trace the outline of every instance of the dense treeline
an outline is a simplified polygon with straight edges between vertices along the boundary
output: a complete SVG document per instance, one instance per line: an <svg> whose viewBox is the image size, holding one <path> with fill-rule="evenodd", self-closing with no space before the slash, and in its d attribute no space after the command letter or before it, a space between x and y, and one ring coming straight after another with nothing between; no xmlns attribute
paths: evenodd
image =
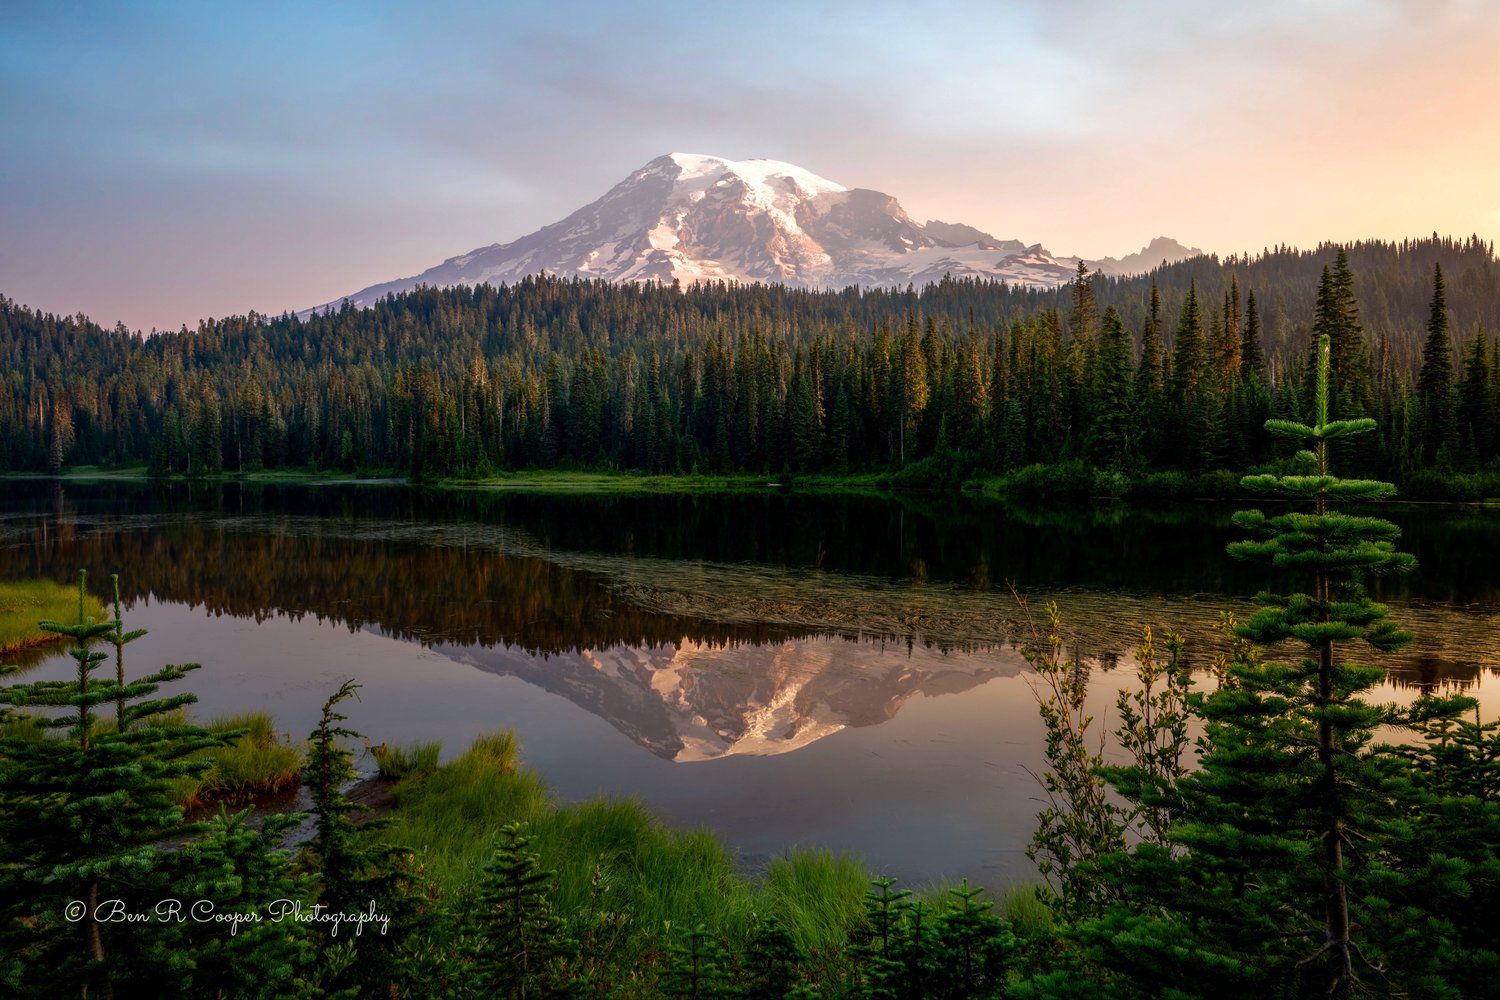
<svg viewBox="0 0 1500 1000"><path fill-rule="evenodd" d="M1358 469L1407 480L1422 469L1477 470L1500 453L1500 381L1488 332L1500 326L1500 263L1487 243L1433 240L1269 250L1256 257L1198 258L1131 280L1087 275L1056 291L950 279L924 289L809 292L779 287L612 285L531 277L515 286L416 290L375 305L307 317L235 317L146 338L0 301L0 469L57 470L69 465L149 462L155 473L209 475L266 468L393 469L418 478L549 467L623 468L650 471L842 472L899 469L927 459L929 480L1071 460L1126 473L1166 468L1194 472L1264 463L1277 457L1262 422L1309 412L1308 357L1313 334L1329 333L1334 346L1335 405L1377 418L1381 434L1348 457Z"/></svg>

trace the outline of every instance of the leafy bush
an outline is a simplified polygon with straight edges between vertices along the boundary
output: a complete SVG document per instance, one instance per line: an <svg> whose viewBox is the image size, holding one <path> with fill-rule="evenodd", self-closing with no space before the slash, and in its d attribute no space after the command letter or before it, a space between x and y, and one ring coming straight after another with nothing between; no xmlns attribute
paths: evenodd
<svg viewBox="0 0 1500 1000"><path fill-rule="evenodd" d="M1094 474L1086 463L1077 460L1053 465L1035 464L1017 470L991 483L999 492L1014 498L1038 500L1059 499L1083 499L1091 496L1094 486Z"/></svg>
<svg viewBox="0 0 1500 1000"><path fill-rule="evenodd" d="M890 486L901 489L955 489L967 481L973 474L978 466L978 455L965 451L944 450L907 465L890 476Z"/></svg>

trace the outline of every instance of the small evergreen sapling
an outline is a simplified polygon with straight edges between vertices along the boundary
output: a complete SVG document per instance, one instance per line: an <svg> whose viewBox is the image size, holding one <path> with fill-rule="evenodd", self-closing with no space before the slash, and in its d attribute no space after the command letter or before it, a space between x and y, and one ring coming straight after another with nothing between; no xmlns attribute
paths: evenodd
<svg viewBox="0 0 1500 1000"><path fill-rule="evenodd" d="M123 631L123 617L121 605L118 574L112 574L111 580L114 616L113 630L105 634L103 638L115 647L116 681L120 689L116 697L116 729L122 732L127 728L126 699L123 693L125 682L123 655L125 645L147 635L146 629L136 629L127 633Z"/></svg>
<svg viewBox="0 0 1500 1000"><path fill-rule="evenodd" d="M1262 610L1240 629L1240 635L1261 645L1288 640L1300 641L1311 654L1294 667L1269 666L1245 678L1265 694L1243 750L1281 759L1275 822L1281 833L1311 837L1318 847L1306 860L1321 882L1322 940L1315 952L1332 995L1352 989L1358 950L1350 920L1348 857L1367 836L1359 828L1384 811L1381 800L1390 794L1367 748L1374 727L1399 720L1357 697L1381 679L1383 670L1337 662L1335 644L1358 640L1383 653L1407 645L1413 637L1389 620L1387 608L1367 598L1359 581L1369 573L1409 571L1416 559L1395 549L1396 526L1381 519L1334 512L1329 503L1368 501L1392 496L1395 487L1378 481L1337 479L1329 469L1329 444L1376 428L1373 418L1329 421L1329 337L1318 340L1314 426L1276 418L1267 422L1269 432L1310 444L1298 457L1308 471L1301 476L1246 476L1243 485L1313 504L1312 513L1293 511L1268 518L1259 510L1241 511L1233 520L1255 538L1228 546L1230 555L1312 573L1314 592L1288 595L1261 593ZM1230 726L1239 724L1234 715L1215 711L1210 718Z"/></svg>
<svg viewBox="0 0 1500 1000"><path fill-rule="evenodd" d="M857 933L851 953L854 963L854 985L856 995L874 1000L895 1000L899 995L896 988L904 971L903 955L906 915L913 905L911 890L894 890L896 880L883 876L873 881L865 897L863 921Z"/></svg>
<svg viewBox="0 0 1500 1000"><path fill-rule="evenodd" d="M668 961L662 977L663 994L676 1000L727 1000L731 995L730 979L727 969L730 957L716 935L709 931L705 924L700 923L692 927L679 929L667 945ZM672 933L669 924L666 932Z"/></svg>
<svg viewBox="0 0 1500 1000"><path fill-rule="evenodd" d="M64 739L0 739L0 953L20 959L0 967L4 987L34 995L71 993L111 998L117 983L152 982L165 991L186 972L161 924L99 919L115 905L130 913L148 910L169 886L172 866L158 842L187 830L169 792L172 778L202 772L211 762L189 757L194 751L223 744L227 739L198 728L154 725L154 716L195 701L191 693L150 700L160 684L181 679L198 665L168 666L136 681L103 680L93 675L107 654L89 649L87 644L118 631L117 621L96 622L85 613L86 574L80 573L78 623L40 622L41 627L74 640L75 679L67 681L39 681L0 688L0 703L21 707L69 710L61 715L43 717L42 727L65 730ZM97 706L114 701L119 719L133 728L98 732Z"/></svg>
<svg viewBox="0 0 1500 1000"><path fill-rule="evenodd" d="M924 976L920 996L934 1000L977 1000L1006 996L1010 971L1019 960L1019 946L1007 922L994 913L992 903L977 900L984 890L970 887L965 879L960 887L950 888L950 904L937 919L933 937L935 957L930 974Z"/></svg>
<svg viewBox="0 0 1500 1000"><path fill-rule="evenodd" d="M342 987L353 986L363 993L394 989L401 975L399 953L405 942L417 932L425 916L409 878L410 853L395 845L371 846L364 841L351 815L364 809L348 798L343 786L356 776L352 753L340 740L361 740L363 735L340 724L348 719L335 706L355 695L360 685L349 679L324 704L318 725L311 735L304 773L314 806L315 834L312 845L318 865L319 903L329 914L357 914L372 911L385 918L383 933L361 933L350 942L347 935L330 935L322 943L323 978ZM385 824L385 820L371 820L361 825L366 833Z"/></svg>
<svg viewBox="0 0 1500 1000"><path fill-rule="evenodd" d="M747 946L745 961L748 982L744 994L745 1000L783 1000L798 984L802 955L791 936L774 913L762 920L757 921Z"/></svg>
<svg viewBox="0 0 1500 1000"><path fill-rule="evenodd" d="M576 950L553 911L551 899L557 872L541 869L539 856L531 850L532 839L518 822L501 828L499 848L486 868L470 922L475 944L471 956L479 995L517 1000L575 995L577 991L570 985L564 963Z"/></svg>

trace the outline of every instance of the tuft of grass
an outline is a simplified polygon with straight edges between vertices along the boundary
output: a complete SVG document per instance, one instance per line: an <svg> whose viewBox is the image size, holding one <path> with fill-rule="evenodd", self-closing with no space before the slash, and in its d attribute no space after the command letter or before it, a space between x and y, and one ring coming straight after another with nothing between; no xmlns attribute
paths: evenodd
<svg viewBox="0 0 1500 1000"><path fill-rule="evenodd" d="M38 628L38 622L45 619L71 624L78 620L79 603L77 587L60 585L50 580L28 580L24 581L0 581L0 654L6 654L55 641L61 638L54 633L46 632ZM86 595L84 613L98 621L113 620L98 597Z"/></svg>
<svg viewBox="0 0 1500 1000"><path fill-rule="evenodd" d="M277 736L272 715L264 712L246 712L212 718L204 727L215 734L247 730L229 745L201 750L192 756L209 758L213 765L200 776L181 776L173 781L173 799L188 809L222 800L240 802L260 796L274 794L295 786L299 782L303 761L302 746ZM153 725L180 726L190 724L186 712L180 710L154 719Z"/></svg>
<svg viewBox="0 0 1500 1000"><path fill-rule="evenodd" d="M796 849L771 862L757 896L758 913L774 913L800 948L825 953L842 948L863 916L864 899L870 883L870 874L859 860L849 855L838 855L826 850Z"/></svg>
<svg viewBox="0 0 1500 1000"><path fill-rule="evenodd" d="M1023 938L1035 940L1051 937L1054 929L1053 911L1039 895L1037 885L1023 885L1010 886L1002 891L996 908L999 913L1011 922L1016 934Z"/></svg>
<svg viewBox="0 0 1500 1000"><path fill-rule="evenodd" d="M441 742L431 741L392 746L382 743L371 748L371 753L377 763L380 778L388 780L398 780L413 776L420 776L430 774L437 769L441 754Z"/></svg>
<svg viewBox="0 0 1500 1000"><path fill-rule="evenodd" d="M374 834L379 841L400 845L415 852L428 877L449 899L460 900L469 896L485 864L491 859L499 829L510 822L532 822L549 807L549 791L537 775L516 769L517 748L513 732L480 735L463 755L425 775L412 775L395 788L392 823Z"/></svg>
<svg viewBox="0 0 1500 1000"><path fill-rule="evenodd" d="M743 936L750 925L755 908L751 884L735 874L733 857L717 837L705 830L672 830L637 800L593 800L548 811L534 821L535 847L546 867L558 870L556 902L560 912L604 911L629 917L628 935L637 950L647 950L665 923L690 927L702 923L715 933Z"/></svg>

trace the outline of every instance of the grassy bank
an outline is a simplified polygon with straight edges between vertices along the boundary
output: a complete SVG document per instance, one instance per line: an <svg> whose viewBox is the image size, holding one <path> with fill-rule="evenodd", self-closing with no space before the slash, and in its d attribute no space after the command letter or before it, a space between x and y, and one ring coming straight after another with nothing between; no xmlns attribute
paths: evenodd
<svg viewBox="0 0 1500 1000"><path fill-rule="evenodd" d="M59 637L40 628L38 623L44 619L73 624L79 620L79 596L76 586L63 586L49 580L0 581L0 655L59 641ZM101 622L107 618L103 604L96 596L87 595L83 613Z"/></svg>
<svg viewBox="0 0 1500 1000"><path fill-rule="evenodd" d="M1242 473L1221 470L1198 473L1164 470L1131 474L1094 468L1080 461L1037 464L1001 473L979 468L961 456L938 454L899 469L852 474L732 473L646 473L618 470L537 469L466 478L426 480L414 485L450 489L549 494L670 494L749 493L776 490L803 493L851 493L918 491L962 491L972 496L1037 502L1107 500L1156 501L1255 498L1239 485ZM1466 473L1424 470L1397 484L1400 499L1429 502L1500 504L1500 469ZM157 482L277 484L293 485L406 484L411 482L400 470L362 469L354 472L296 469L279 469L198 477L175 475ZM141 482L151 481L145 465L115 467L75 466L54 477L36 473L2 473L0 478ZM1284 472L1288 470L1269 466L1251 471Z"/></svg>
<svg viewBox="0 0 1500 1000"><path fill-rule="evenodd" d="M729 849L708 830L671 830L637 801L595 800L563 806L554 802L540 776L518 766L516 739L509 732L482 736L460 757L425 774L416 773L396 784L391 824L371 836L379 841L411 848L434 891L450 906L469 906L506 823L526 822L544 869L557 871L552 902L556 912L579 923L605 961L622 969L660 960L668 938L666 928L703 925L718 938L743 942L764 917L773 913L800 950L823 958L825 975L835 976L861 923L870 876L856 859L820 850L792 849L757 871L743 872ZM1000 906L1019 925L1040 928L1048 922L1029 886L1009 894ZM942 903L946 887L936 887L927 895Z"/></svg>
<svg viewBox="0 0 1500 1000"><path fill-rule="evenodd" d="M852 986L869 972L872 876L857 859L823 850L795 849L747 871L718 837L710 831L670 829L638 801L597 799L575 804L555 803L541 777L519 765L515 737L506 732L482 736L456 760L423 773L418 770L396 784L389 825L365 836L411 850L431 897L447 912L473 912L486 867L504 841L500 831L509 823L523 822L542 870L553 872L548 893L551 908L589 958L574 973L610 986L610 996L637 998L690 994L667 988L686 928L699 928L738 958L725 960L743 976L752 974L754 939L772 918L800 959L802 983L820 996L866 995ZM1024 941L1050 941L1055 933L1050 912L1029 885L1013 887L996 901L995 914ZM957 886L944 884L917 892L933 928L954 919ZM397 754L406 759L428 756L416 746ZM434 941L441 948L454 946L440 931Z"/></svg>
<svg viewBox="0 0 1500 1000"><path fill-rule="evenodd" d="M214 717L201 726L217 736L237 732L241 734L225 745L197 750L188 759L209 760L210 766L199 775L182 775L171 781L171 798L187 810L201 810L221 804L239 806L295 789L300 782L303 763L303 748L288 736L276 734L272 716L264 712L248 712ZM0 725L0 737L27 739L61 738L62 730L39 726L37 715L17 713ZM152 717L152 724L165 727L198 725L183 708ZM110 702L104 705L93 732L103 734L117 730Z"/></svg>

